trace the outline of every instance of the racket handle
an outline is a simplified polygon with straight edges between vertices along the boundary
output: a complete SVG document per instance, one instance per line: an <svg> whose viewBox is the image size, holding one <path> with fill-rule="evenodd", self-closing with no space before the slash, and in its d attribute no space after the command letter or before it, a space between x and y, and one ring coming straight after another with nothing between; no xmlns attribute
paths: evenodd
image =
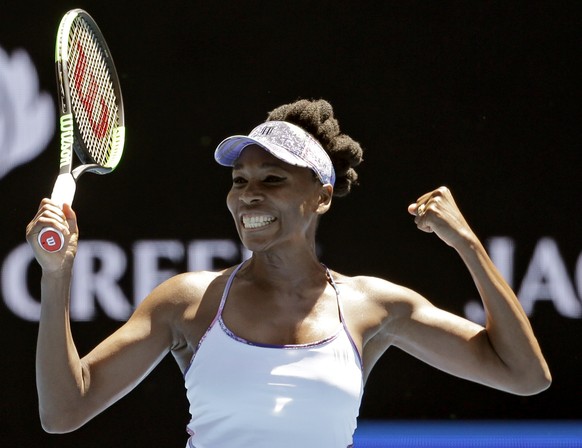
<svg viewBox="0 0 582 448"><path fill-rule="evenodd" d="M58 176L55 182L51 196L51 200L55 202L62 208L63 204L66 203L72 206L72 204L76 189L76 183L73 177L70 173L65 173Z"/></svg>
<svg viewBox="0 0 582 448"><path fill-rule="evenodd" d="M55 202L62 208L64 203L71 205L75 194L76 184L73 177L69 172L58 176L54 185L51 196L51 200ZM62 232L52 227L45 227L40 232L38 236L39 245L47 252L57 252L63 247L65 239Z"/></svg>

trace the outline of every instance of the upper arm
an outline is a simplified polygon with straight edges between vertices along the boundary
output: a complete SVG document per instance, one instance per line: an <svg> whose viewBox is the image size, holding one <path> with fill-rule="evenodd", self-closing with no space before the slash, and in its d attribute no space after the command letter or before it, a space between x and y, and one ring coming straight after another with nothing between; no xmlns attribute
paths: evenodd
<svg viewBox="0 0 582 448"><path fill-rule="evenodd" d="M502 389L507 370L503 362L492 348L485 328L466 319L446 311L435 306L422 296L411 290L381 281L371 291L372 299L385 314L385 318L368 344L373 353L371 357L379 357L390 346L394 346L439 369L459 377Z"/></svg>
<svg viewBox="0 0 582 448"><path fill-rule="evenodd" d="M456 376L491 385L503 367L503 363L492 348L485 329L481 326L461 317L436 307L422 297L412 298L411 312L409 315L398 316L394 321L390 330L394 335L393 344L421 360L439 369Z"/></svg>
<svg viewBox="0 0 582 448"><path fill-rule="evenodd" d="M177 342L179 337L176 333L176 322L184 308L179 299L184 287L179 277L169 280L156 288L138 307L126 323L97 346L81 360L83 371L83 381L82 390L88 406L88 419L100 412L134 388L161 360Z"/></svg>

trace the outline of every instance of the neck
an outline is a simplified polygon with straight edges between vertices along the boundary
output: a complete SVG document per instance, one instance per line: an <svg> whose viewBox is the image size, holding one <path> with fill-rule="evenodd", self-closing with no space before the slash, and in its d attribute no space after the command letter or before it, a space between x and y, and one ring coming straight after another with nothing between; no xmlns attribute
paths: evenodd
<svg viewBox="0 0 582 448"><path fill-rule="evenodd" d="M241 270L241 276L250 279L254 279L262 283L268 283L274 285L283 285L287 288L291 287L295 285L304 287L314 281L318 283L326 277L326 268L319 262L314 250L299 251L280 253L254 253L251 259Z"/></svg>

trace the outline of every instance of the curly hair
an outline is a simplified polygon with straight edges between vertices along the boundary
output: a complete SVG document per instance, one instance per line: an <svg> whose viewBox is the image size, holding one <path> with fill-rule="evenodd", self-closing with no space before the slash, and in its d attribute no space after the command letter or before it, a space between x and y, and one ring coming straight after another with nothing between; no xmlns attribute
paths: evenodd
<svg viewBox="0 0 582 448"><path fill-rule="evenodd" d="M358 184L358 175L354 168L363 161L363 151L360 144L347 135L341 133L340 128L332 107L329 102L322 99L316 100L301 99L296 102L279 106L268 114L267 121L286 121L294 124L302 128L318 140L331 159L336 175L336 179L333 195L339 197L346 196L351 190L352 186Z"/></svg>

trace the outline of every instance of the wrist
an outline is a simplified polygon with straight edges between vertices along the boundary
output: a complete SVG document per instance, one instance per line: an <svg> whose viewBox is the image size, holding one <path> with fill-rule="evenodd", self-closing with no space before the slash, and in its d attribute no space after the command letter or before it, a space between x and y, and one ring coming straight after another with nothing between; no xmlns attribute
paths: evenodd
<svg viewBox="0 0 582 448"><path fill-rule="evenodd" d="M42 279L48 281L56 281L64 279L71 279L72 274L73 263L68 262L64 261L60 266L54 269L52 268L42 268Z"/></svg>
<svg viewBox="0 0 582 448"><path fill-rule="evenodd" d="M465 231L459 233L458 237L455 242L453 246L461 255L465 255L470 253L474 253L482 249L483 247L480 241L474 233L470 229L466 229Z"/></svg>

